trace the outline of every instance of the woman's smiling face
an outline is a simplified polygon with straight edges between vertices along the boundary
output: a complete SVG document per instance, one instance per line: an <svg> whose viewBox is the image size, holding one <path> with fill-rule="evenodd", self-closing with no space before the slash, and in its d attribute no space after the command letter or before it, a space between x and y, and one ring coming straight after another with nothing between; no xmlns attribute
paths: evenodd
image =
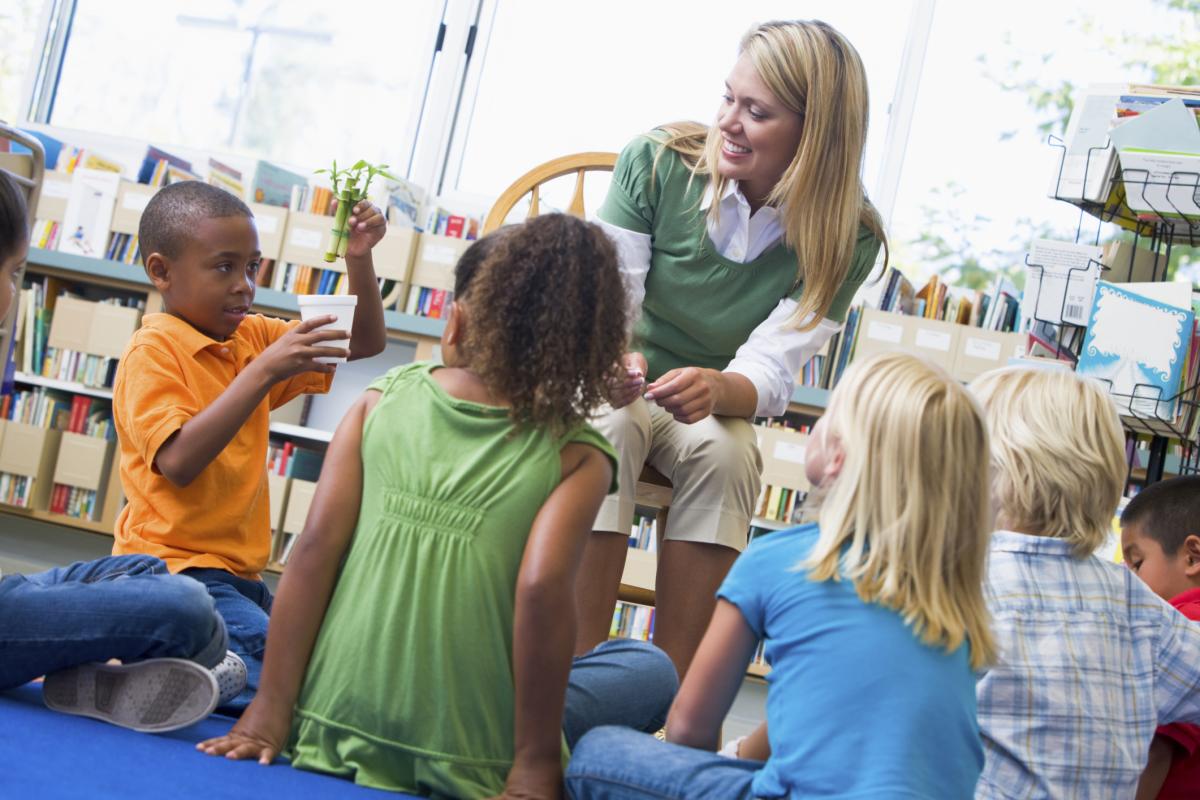
<svg viewBox="0 0 1200 800"><path fill-rule="evenodd" d="M717 166L718 173L725 178L739 181L743 193L752 204L761 204L792 161L799 147L803 126L802 115L786 109L769 89L756 70L748 55L743 54L735 64L726 81L726 91L716 120L723 139Z"/></svg>

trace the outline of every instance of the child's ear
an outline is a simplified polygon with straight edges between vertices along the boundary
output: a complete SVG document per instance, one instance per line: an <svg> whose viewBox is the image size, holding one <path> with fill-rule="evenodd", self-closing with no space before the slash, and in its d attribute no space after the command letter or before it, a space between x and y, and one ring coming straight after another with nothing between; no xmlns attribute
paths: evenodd
<svg viewBox="0 0 1200 800"><path fill-rule="evenodd" d="M828 484L838 477L844 465L845 459L845 451L839 440L834 437L830 436L827 441L828 455L825 465L824 475L822 479L822 485Z"/></svg>
<svg viewBox="0 0 1200 800"><path fill-rule="evenodd" d="M152 252L144 258L144 262L145 270L151 282L154 286L160 292L169 287L170 280L168 265L165 258L158 252Z"/></svg>
<svg viewBox="0 0 1200 800"><path fill-rule="evenodd" d="M1184 559L1184 572L1190 578L1200 578L1200 535L1189 535L1185 540L1182 547Z"/></svg>
<svg viewBox="0 0 1200 800"><path fill-rule="evenodd" d="M442 345L456 346L460 345L464 332L464 313L462 305L457 300L452 302L442 338Z"/></svg>

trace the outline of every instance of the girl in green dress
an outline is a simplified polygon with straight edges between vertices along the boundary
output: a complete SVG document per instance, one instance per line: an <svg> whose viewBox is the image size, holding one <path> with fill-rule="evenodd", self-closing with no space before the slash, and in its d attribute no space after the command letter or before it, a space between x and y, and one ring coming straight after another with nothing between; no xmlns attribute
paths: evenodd
<svg viewBox="0 0 1200 800"><path fill-rule="evenodd" d="M597 226L552 213L486 237L466 251L456 270L455 298L442 338L443 367L423 362L396 368L374 383L340 424L330 447L309 516L278 589L258 697L228 735L199 745L207 753L269 762L281 751L298 767L343 775L361 784L440 797L559 797L565 749L592 726L616 723L651 731L660 727L677 684L671 661L649 644L609 642L571 661L575 634L573 584L592 522L605 494L614 486L615 454L585 419L603 401L623 344L625 308L614 246Z"/></svg>

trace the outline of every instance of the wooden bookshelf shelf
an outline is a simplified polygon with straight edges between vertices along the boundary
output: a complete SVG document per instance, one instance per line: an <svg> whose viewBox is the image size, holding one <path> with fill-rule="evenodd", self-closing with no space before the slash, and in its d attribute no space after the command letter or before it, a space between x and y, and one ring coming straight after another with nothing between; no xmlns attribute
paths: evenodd
<svg viewBox="0 0 1200 800"><path fill-rule="evenodd" d="M21 516L62 526L74 528L112 537L113 533L112 529L104 523L97 521L76 518L51 512L25 508L0 503L0 512Z"/></svg>
<svg viewBox="0 0 1200 800"><path fill-rule="evenodd" d="M270 432L284 436L328 443L332 440L333 432L287 423L271 421L269 428Z"/></svg>
<svg viewBox="0 0 1200 800"><path fill-rule="evenodd" d="M78 382L64 381L17 371L14 375L14 382L40 387L111 400L113 396L112 390L106 388L89 386Z"/></svg>
<svg viewBox="0 0 1200 800"><path fill-rule="evenodd" d="M128 290L150 291L151 284L141 268L119 262L38 248L30 248L27 262L35 271L48 273L69 279L82 280ZM440 338L445 324L443 320L416 316L390 310L385 312L385 323L390 333L402 335L412 335L434 339ZM295 316L300 315L296 295L260 286L256 291L254 306L256 310Z"/></svg>

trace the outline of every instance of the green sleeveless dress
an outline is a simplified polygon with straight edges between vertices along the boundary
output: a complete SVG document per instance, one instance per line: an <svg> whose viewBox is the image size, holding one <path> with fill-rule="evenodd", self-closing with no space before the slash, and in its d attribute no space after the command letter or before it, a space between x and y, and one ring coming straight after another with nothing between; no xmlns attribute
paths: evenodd
<svg viewBox="0 0 1200 800"><path fill-rule="evenodd" d="M615 464L616 455L602 435L588 426L557 441L542 431L516 429L503 409L452 398L430 377L435 365L421 362L394 369L370 386L383 394L363 426L363 491L360 515L300 692L288 755L296 767L342 775L364 785L440 797L484 797L501 793L513 758L514 710L512 639L515 585L534 516L561 480L560 449L569 442L583 442L604 452Z"/></svg>

